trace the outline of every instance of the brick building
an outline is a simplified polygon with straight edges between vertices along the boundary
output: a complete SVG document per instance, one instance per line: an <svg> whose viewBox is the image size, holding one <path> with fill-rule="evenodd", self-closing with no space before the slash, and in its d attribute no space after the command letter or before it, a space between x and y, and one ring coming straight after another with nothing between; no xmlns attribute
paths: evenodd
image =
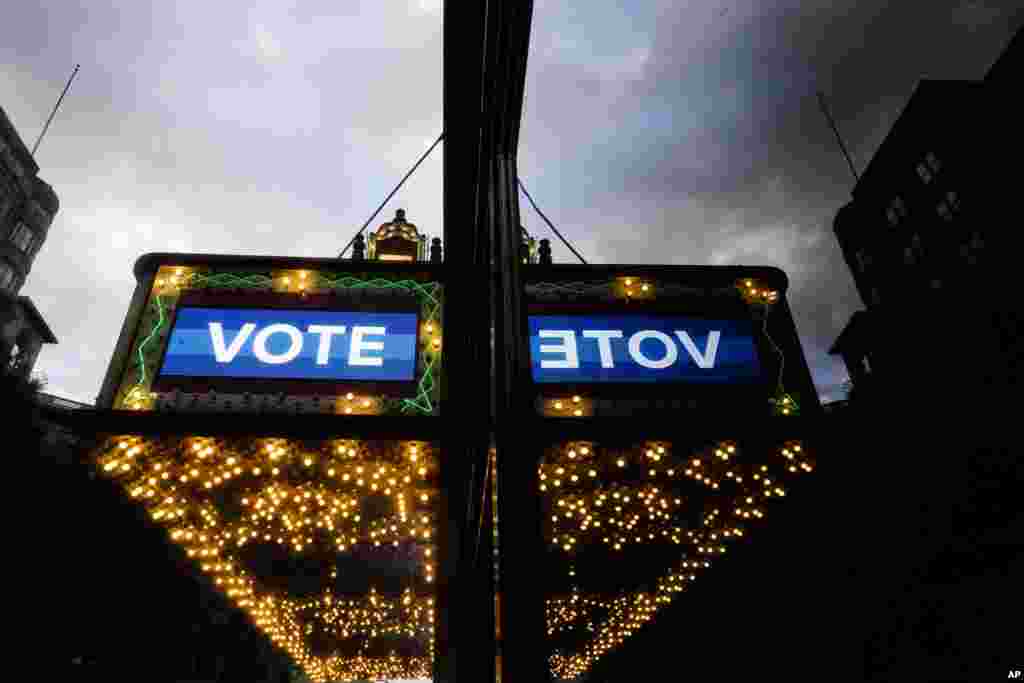
<svg viewBox="0 0 1024 683"><path fill-rule="evenodd" d="M24 375L30 372L43 344L58 341L29 297L20 295L33 263L46 239L50 227L59 207L58 198L51 186L37 176L39 167L6 114L0 106L0 364L12 366Z"/></svg>
<svg viewBox="0 0 1024 683"><path fill-rule="evenodd" d="M852 200L838 211L833 228L866 309L855 313L829 352L842 356L855 386L861 391L878 382L899 390L879 393L901 401L909 389L955 388L992 395L1019 384L1020 334L1021 322L1009 274L1013 222L1017 214L1011 180L998 150L1007 150L1007 162L1020 147L1019 117L1021 110L1011 84L1013 72L1019 73L1023 41L1019 31L981 82L922 80L855 186Z"/></svg>

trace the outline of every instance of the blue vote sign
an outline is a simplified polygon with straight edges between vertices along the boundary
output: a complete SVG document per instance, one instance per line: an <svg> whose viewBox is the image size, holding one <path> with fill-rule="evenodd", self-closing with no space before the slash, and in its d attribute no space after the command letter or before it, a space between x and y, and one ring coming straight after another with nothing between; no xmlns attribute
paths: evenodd
<svg viewBox="0 0 1024 683"><path fill-rule="evenodd" d="M178 310L160 372L160 376L311 380L414 381L416 368L418 319L416 313L187 307Z"/></svg>
<svg viewBox="0 0 1024 683"><path fill-rule="evenodd" d="M530 315L528 320L532 378L539 383L658 383L667 382L727 385L756 383L761 379L762 371L755 343L755 330L751 320L717 320L680 316L639 315Z"/></svg>

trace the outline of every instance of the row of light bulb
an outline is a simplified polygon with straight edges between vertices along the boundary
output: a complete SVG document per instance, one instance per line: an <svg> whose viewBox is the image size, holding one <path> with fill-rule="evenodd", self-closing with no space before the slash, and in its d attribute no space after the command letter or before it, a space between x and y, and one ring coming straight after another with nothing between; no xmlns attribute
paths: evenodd
<svg viewBox="0 0 1024 683"><path fill-rule="evenodd" d="M575 587L571 596L553 598L548 604L548 635L585 628L589 636L576 652L556 651L550 658L552 674L561 679L577 678L589 670L598 659L619 646L711 565L711 559L724 553L729 542L746 537L748 524L764 518L766 501L785 496L788 488L780 484L783 477L814 471L813 460L797 440L784 443L760 463L746 461L750 454L741 454L734 442L725 441L686 459L674 456L667 442L649 442L630 455L601 450L590 442L572 442L548 452L537 471L541 486L559 479L561 485L549 490L546 497L550 511L549 542L570 555L598 543L619 551L631 543L670 539L685 546L684 559L662 578L653 596L627 593L611 600L579 593ZM659 475L673 474L703 483L705 511L700 530L683 530L685 522L677 516L686 503L653 484L616 481L616 473L654 465ZM709 494L728 482L741 487L731 495ZM613 533L596 533L609 527ZM569 576L577 575L573 565Z"/></svg>
<svg viewBox="0 0 1024 683"><path fill-rule="evenodd" d="M101 471L120 480L127 494L142 503L210 580L299 664L313 680L358 680L384 673L401 677L421 676L433 657L383 660L377 657L329 658L312 656L300 623L287 614L288 598L267 589L243 569L235 550L250 542L277 542L298 553L319 542L337 542L345 532L346 548L358 541L374 548L400 540L416 543L425 582L434 581L435 552L430 488L423 488L424 477L437 466L429 446L410 441L398 448L346 441L325 442L311 451L285 439L231 440L200 438L154 440L132 436L115 439L99 450L95 459ZM371 486L392 503L392 510L380 519L361 520L359 500L372 493ZM420 624L433 624L433 598L408 593L401 598L401 608L420 614ZM391 632L360 618L358 610L345 616L349 634L385 634ZM234 521L226 522L219 505L225 493L243 515ZM319 607L326 619L342 620L338 604ZM383 610L387 599L370 595L369 600L379 599ZM275 469L290 475L282 479L273 473Z"/></svg>

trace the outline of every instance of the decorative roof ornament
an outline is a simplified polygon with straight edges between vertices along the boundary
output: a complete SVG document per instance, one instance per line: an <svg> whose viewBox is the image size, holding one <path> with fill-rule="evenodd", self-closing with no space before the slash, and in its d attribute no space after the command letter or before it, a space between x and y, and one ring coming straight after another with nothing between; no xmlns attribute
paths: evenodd
<svg viewBox="0 0 1024 683"><path fill-rule="evenodd" d="M393 221L380 225L376 232L370 235L368 242L368 258L372 260L413 262L426 260L427 254L427 240L425 236L420 234L415 225L406 221L405 209L398 209Z"/></svg>

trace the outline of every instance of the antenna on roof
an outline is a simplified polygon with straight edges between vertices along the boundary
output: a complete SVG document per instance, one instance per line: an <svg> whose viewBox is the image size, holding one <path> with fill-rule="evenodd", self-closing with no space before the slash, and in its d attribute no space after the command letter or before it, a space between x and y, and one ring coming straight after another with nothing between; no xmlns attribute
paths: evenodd
<svg viewBox="0 0 1024 683"><path fill-rule="evenodd" d="M64 89L57 101L40 134L33 146L31 152L32 156L34 157L39 146L59 108L72 83L80 68L80 64L76 64L74 69L66 84Z"/></svg>
<svg viewBox="0 0 1024 683"><path fill-rule="evenodd" d="M852 174L854 178L855 184L859 181L859 176L842 138L828 108L824 94L820 91L816 91L822 111L834 133L840 148L850 168Z"/></svg>

